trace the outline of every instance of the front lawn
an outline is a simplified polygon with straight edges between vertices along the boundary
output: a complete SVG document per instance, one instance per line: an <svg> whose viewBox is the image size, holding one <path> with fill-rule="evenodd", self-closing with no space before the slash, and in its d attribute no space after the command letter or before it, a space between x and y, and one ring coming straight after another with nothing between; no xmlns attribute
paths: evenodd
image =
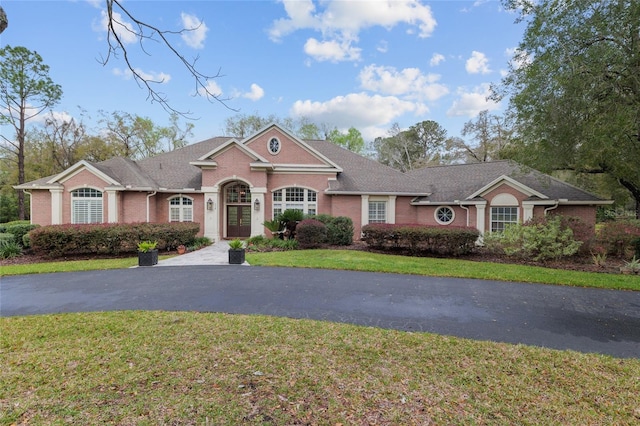
<svg viewBox="0 0 640 426"><path fill-rule="evenodd" d="M640 290L640 276L575 271L523 265L473 261L456 259L400 256L374 253L356 250L296 250L292 251L259 253L247 253L247 261L253 266L272 266L335 269L450 277L486 279L491 280L538 283L629 290Z"/></svg>
<svg viewBox="0 0 640 426"><path fill-rule="evenodd" d="M361 424L414 425L443 424L605 424L630 425L640 423L640 361L515 345L475 341L423 333L413 333L322 322L268 317L181 312L112 312L0 318L0 424L116 424L139 425L178 424L185 425L270 424L279 425L310 424L334 425Z"/></svg>

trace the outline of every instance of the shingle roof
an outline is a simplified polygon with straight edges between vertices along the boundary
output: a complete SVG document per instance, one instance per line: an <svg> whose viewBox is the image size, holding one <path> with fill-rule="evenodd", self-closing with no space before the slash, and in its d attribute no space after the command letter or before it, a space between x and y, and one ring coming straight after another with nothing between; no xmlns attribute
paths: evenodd
<svg viewBox="0 0 640 426"><path fill-rule="evenodd" d="M530 168L508 160L501 161L430 167L411 171L408 174L415 178L420 179L422 183L422 187L431 189L432 194L424 200L432 202L450 202L467 199L479 190L503 176L507 176L539 193L544 195L553 200L566 199L573 201L592 201L597 202L603 200L583 190Z"/></svg>
<svg viewBox="0 0 640 426"><path fill-rule="evenodd" d="M340 166L343 170L338 176L336 181L330 181L329 193L392 193L414 195L427 194L418 187L420 181L399 171L375 161L352 152L331 142L317 140L315 141L305 141L313 148Z"/></svg>

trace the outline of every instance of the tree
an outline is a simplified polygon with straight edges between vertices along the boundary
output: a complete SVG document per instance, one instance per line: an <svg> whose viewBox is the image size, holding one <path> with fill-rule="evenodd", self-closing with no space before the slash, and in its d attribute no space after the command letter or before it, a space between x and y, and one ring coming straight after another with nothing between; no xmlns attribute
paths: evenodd
<svg viewBox="0 0 640 426"><path fill-rule="evenodd" d="M571 170L580 173L609 175L628 191L635 200L636 216L640 218L640 109L640 2L632 0L507 0L505 6L521 13L519 20L528 22L525 33L509 73L499 88L495 88L495 98L510 95L510 108L516 118L518 132L514 152L520 161L544 171Z"/></svg>
<svg viewBox="0 0 640 426"><path fill-rule="evenodd" d="M172 127L164 127L156 125L151 119L128 113L115 111L110 114L103 112L101 122L105 127L103 136L110 147L113 155L136 159L145 158L175 149L186 145L186 136L190 134L193 126L188 124L184 130L179 128L176 113L172 114Z"/></svg>
<svg viewBox="0 0 640 426"><path fill-rule="evenodd" d="M439 164L442 160L442 150L447 139L447 131L434 121L428 120L413 125L407 130L401 130L398 124L394 124L389 132L390 136L386 138L376 138L374 145L378 161L389 166L405 172L432 164Z"/></svg>
<svg viewBox="0 0 640 426"><path fill-rule="evenodd" d="M347 133L342 133L335 127L329 134L327 138L330 141L351 151L359 154L363 153L365 147L365 143L360 131L353 127L348 129Z"/></svg>
<svg viewBox="0 0 640 426"><path fill-rule="evenodd" d="M0 50L0 57L2 61L0 65L0 124L12 126L15 132L15 140L11 139L4 135L0 135L2 142L0 148L5 156L15 157L18 171L18 184L25 183L25 154L24 150L25 146L26 123L44 111L53 107L60 99L62 95L62 88L53 82L49 76L49 67L43 63L42 57L36 52L32 52L24 47L16 47L6 46ZM18 189L18 215L21 220L25 218L24 192Z"/></svg>
<svg viewBox="0 0 640 426"><path fill-rule="evenodd" d="M502 151L508 141L510 132L506 127L504 119L495 115L489 114L488 109L480 112L475 121L471 120L465 123L461 133L463 137L470 137L471 141L469 142L457 137L449 138L446 143L447 159L450 162L461 160L465 163L482 162L497 160L502 158Z"/></svg>
<svg viewBox="0 0 640 426"><path fill-rule="evenodd" d="M0 35L8 26L8 21L7 16L3 8L0 5Z"/></svg>
<svg viewBox="0 0 640 426"><path fill-rule="evenodd" d="M302 117L295 119L289 117L285 118L281 118L273 114L263 117L256 113L252 115L239 114L229 117L225 120L225 135L240 138L244 138L257 132L267 126L274 123L290 131L296 136L302 139L321 139L321 129L316 124L309 121L306 117Z"/></svg>

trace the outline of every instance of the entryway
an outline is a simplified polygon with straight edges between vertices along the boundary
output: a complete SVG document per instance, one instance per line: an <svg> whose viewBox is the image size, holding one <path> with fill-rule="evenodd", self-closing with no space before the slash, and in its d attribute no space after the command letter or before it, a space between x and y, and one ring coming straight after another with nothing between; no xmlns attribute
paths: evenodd
<svg viewBox="0 0 640 426"><path fill-rule="evenodd" d="M247 238L251 236L251 205L227 205L227 238Z"/></svg>

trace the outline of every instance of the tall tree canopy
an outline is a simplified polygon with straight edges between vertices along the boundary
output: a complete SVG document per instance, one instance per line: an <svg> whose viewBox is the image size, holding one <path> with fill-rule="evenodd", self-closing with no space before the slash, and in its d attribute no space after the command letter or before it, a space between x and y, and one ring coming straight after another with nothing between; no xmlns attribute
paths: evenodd
<svg viewBox="0 0 640 426"><path fill-rule="evenodd" d="M505 0L507 8L521 12L520 21L526 22L526 30L509 73L496 93L496 97L510 94L510 106L517 120L518 140L516 155L520 161L545 171L565 169L581 173L603 173L609 175L630 192L636 203L636 215L640 218L640 99L640 0Z"/></svg>
<svg viewBox="0 0 640 426"><path fill-rule="evenodd" d="M342 133L335 127L327 136L327 140L328 140L349 150L356 153L361 154L364 152L365 144L364 140L360 131L353 127L350 127L346 133Z"/></svg>
<svg viewBox="0 0 640 426"><path fill-rule="evenodd" d="M509 141L510 136L510 132L505 123L505 118L491 114L487 109L480 112L475 121L471 120L465 123L462 130L462 135L466 140L457 137L449 138L446 143L446 158L448 162L464 161L464 163L485 162L497 160L502 158L502 151Z"/></svg>
<svg viewBox="0 0 640 426"><path fill-rule="evenodd" d="M385 138L375 138L374 147L378 161L389 166L405 172L432 164L440 164L442 159L442 153L447 137L447 131L435 121L427 120L416 124L405 130L401 130L398 124L394 124L389 132L389 136Z"/></svg>
<svg viewBox="0 0 640 426"><path fill-rule="evenodd" d="M43 59L37 52L33 52L24 47L16 47L6 46L0 50L0 125L10 125L16 133L11 136L0 134L0 151L4 160L16 161L18 175L17 184L25 183L25 145L26 123L44 111L53 107L60 99L62 95L62 89L49 76L49 67L43 63ZM24 191L18 190L18 211L19 219L25 219Z"/></svg>

